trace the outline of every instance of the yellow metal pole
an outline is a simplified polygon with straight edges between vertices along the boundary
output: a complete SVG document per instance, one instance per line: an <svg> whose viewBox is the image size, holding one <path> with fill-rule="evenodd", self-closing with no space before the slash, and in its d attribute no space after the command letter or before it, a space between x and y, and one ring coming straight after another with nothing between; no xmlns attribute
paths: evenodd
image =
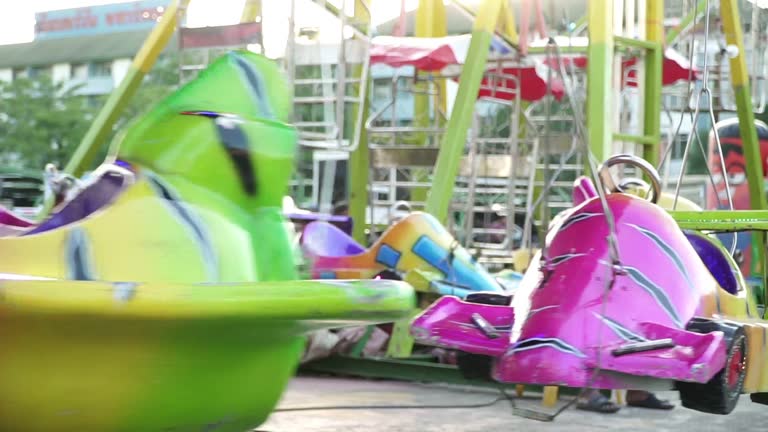
<svg viewBox="0 0 768 432"><path fill-rule="evenodd" d="M416 12L415 37L443 37L447 35L447 22L444 2L440 0L420 0L418 8ZM444 81L439 81L436 86L438 94L434 99L435 103L435 115L439 107L444 113L446 105L446 87ZM421 98L417 96L415 100L415 113L427 112L428 108L427 97ZM423 108L425 111L418 110Z"/></svg>
<svg viewBox="0 0 768 432"><path fill-rule="evenodd" d="M92 124L66 167L64 171L74 176L80 176L89 168L102 145L111 132L114 125L122 111L140 85L144 77L155 63L158 56L166 46L175 30L177 21L177 15L180 8L185 8L191 0L179 0L171 3L162 16L159 22L154 28L135 57L126 75L118 87L111 93L102 109Z"/></svg>
<svg viewBox="0 0 768 432"><path fill-rule="evenodd" d="M589 0L588 5L588 31L589 37L587 75L588 79L587 88L587 124L590 149L600 163L604 161L611 151L613 126L611 120L612 105L611 94L611 87L612 61L614 53L613 28L613 0Z"/></svg>
<svg viewBox="0 0 768 432"><path fill-rule="evenodd" d="M558 399L559 388L556 386L544 386L543 391L542 404L546 407L552 407L556 406Z"/></svg>
<svg viewBox="0 0 768 432"><path fill-rule="evenodd" d="M517 48L519 44L519 35L513 11L507 0L502 3L502 10L499 19L497 28L495 28L496 34L502 38L508 43L514 47ZM462 10L467 14L472 16L476 16L478 12L461 0L453 0L453 4Z"/></svg>
<svg viewBox="0 0 768 432"><path fill-rule="evenodd" d="M242 12L240 22L243 23L253 22L260 18L262 14L262 0L246 0Z"/></svg>
<svg viewBox="0 0 768 432"><path fill-rule="evenodd" d="M511 43L516 46L519 44L519 36L517 28L513 9L509 6L509 2L502 3L501 20L501 33L506 36Z"/></svg>
<svg viewBox="0 0 768 432"><path fill-rule="evenodd" d="M427 128L432 124L439 127L440 112L445 112L446 102L446 84L444 79L438 78L436 73L433 77L435 86L430 86L428 82L419 80L414 86L416 93L414 97L414 126L418 128ZM415 28L415 36L429 38L443 37L447 35L446 16L443 0L420 0L416 13ZM411 200L415 202L424 202L429 188L423 187L416 187L411 190ZM430 133L416 133L414 137L415 145L426 145ZM428 173L423 170L414 171L414 180L419 181L427 181ZM427 94L430 90L436 92L433 98ZM430 111L430 100L432 100L434 109ZM435 120L430 122L430 117Z"/></svg>

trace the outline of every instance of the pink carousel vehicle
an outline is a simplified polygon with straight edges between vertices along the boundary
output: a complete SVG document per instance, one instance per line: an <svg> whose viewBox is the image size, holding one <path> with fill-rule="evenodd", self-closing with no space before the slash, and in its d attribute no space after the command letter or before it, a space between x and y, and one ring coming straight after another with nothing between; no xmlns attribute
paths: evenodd
<svg viewBox="0 0 768 432"><path fill-rule="evenodd" d="M574 189L574 207L558 216L550 227L544 249L532 263L514 295L475 292L462 300L451 295L440 298L415 319L411 329L419 343L460 350L491 362L491 376L500 382L605 389L678 389L685 408L726 415L732 411L742 393L751 393L754 402L768 403L768 371L766 359L766 322L761 319L752 290L744 281L737 264L714 236L680 229L671 215L656 203L660 196L660 182L655 169L643 160L626 154L608 159L599 172L607 194L603 201L588 178L577 179ZM637 166L652 179L648 199L622 192L635 178L614 182L607 168L622 163Z"/></svg>

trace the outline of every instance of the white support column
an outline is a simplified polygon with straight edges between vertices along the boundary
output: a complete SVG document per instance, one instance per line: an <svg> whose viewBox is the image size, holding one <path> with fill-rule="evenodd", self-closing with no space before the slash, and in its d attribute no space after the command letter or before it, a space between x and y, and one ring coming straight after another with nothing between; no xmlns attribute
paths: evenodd
<svg viewBox="0 0 768 432"><path fill-rule="evenodd" d="M72 69L71 64L67 63L61 63L52 65L51 74L51 78L54 83L58 83L65 82L71 79Z"/></svg>
<svg viewBox="0 0 768 432"><path fill-rule="evenodd" d="M126 75L131 65L131 59L117 59L112 62L111 68L111 72L113 83L115 87L119 86L122 81Z"/></svg>

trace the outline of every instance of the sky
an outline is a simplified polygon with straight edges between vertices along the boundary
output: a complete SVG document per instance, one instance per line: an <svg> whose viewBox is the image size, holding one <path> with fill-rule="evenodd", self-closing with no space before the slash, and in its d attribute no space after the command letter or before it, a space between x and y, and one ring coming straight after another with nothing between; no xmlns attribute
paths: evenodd
<svg viewBox="0 0 768 432"><path fill-rule="evenodd" d="M122 0L0 0L0 44L30 42L34 36L35 12L126 2ZM188 10L188 25L193 27L232 24L238 22L244 0L192 0ZM290 0L262 0L264 21L265 47L267 54L282 49L285 45L290 7ZM338 26L331 16L323 12L321 7L314 4L309 0L296 0L296 27L313 26L321 27L321 39L338 38ZM400 0L374 0L372 14L374 24L386 21L400 15ZM417 6L419 0L406 0L406 8L410 10ZM344 1L348 4L354 4L353 0L327 0L331 3L339 5Z"/></svg>

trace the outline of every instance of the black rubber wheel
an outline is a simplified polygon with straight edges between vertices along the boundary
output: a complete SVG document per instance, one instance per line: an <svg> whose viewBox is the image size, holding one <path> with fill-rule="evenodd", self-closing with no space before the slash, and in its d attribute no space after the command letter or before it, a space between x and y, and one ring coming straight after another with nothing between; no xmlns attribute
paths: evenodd
<svg viewBox="0 0 768 432"><path fill-rule="evenodd" d="M374 279L394 280L398 280L399 281L403 279L395 272L390 270L384 270L374 276Z"/></svg>
<svg viewBox="0 0 768 432"><path fill-rule="evenodd" d="M768 405L768 393L764 392L760 393L752 393L750 396L752 402L765 405Z"/></svg>
<svg viewBox="0 0 768 432"><path fill-rule="evenodd" d="M709 333L713 331L723 331L728 345L725 367L720 371L707 383L677 382L676 386L679 391L682 405L687 408L708 413L726 415L732 412L738 402L743 389L746 372L747 347L745 334L743 328L737 324L701 319L693 319L688 326L688 330L700 333Z"/></svg>
<svg viewBox="0 0 768 432"><path fill-rule="evenodd" d="M507 295L489 292L478 292L469 294L465 297L465 301L470 303L485 304L489 305L506 306L511 306L512 297L511 295Z"/></svg>
<svg viewBox="0 0 768 432"><path fill-rule="evenodd" d="M472 380L491 380L492 359L490 356L468 353L459 351L456 356L457 366L461 374L465 379Z"/></svg>
<svg viewBox="0 0 768 432"><path fill-rule="evenodd" d="M491 371L493 360L490 356L469 353L458 351L456 359L459 370L465 379L478 379L491 380ZM512 296L495 293L485 292L478 292L467 295L464 300L470 303L505 306L511 305Z"/></svg>

